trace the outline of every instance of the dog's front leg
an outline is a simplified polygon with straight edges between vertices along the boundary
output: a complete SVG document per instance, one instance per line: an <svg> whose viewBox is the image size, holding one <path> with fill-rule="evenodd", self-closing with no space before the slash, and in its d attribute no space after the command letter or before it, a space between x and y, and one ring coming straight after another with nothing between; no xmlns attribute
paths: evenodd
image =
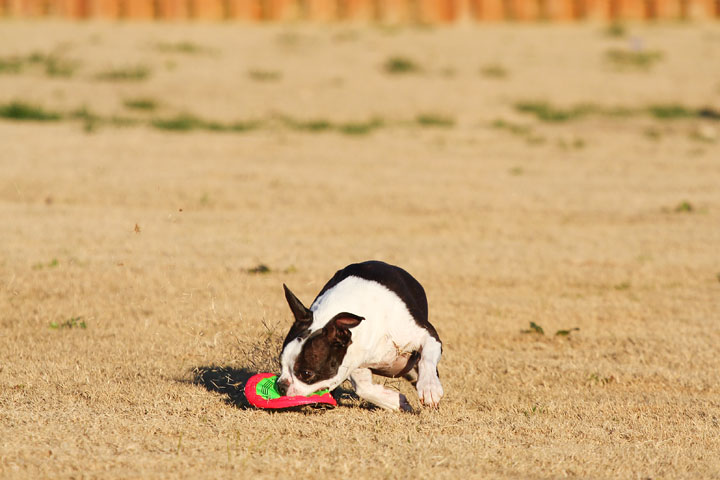
<svg viewBox="0 0 720 480"><path fill-rule="evenodd" d="M358 396L380 407L393 410L413 411L405 396L399 393L372 382L372 373L370 369L365 368L361 368L353 371L350 377L351 382Z"/></svg>
<svg viewBox="0 0 720 480"><path fill-rule="evenodd" d="M422 347L421 357L418 363L418 378L416 387L420 401L425 405L434 407L438 407L440 400L444 393L443 388L438 377L437 368L441 355L442 349L441 343L431 336L429 334Z"/></svg>

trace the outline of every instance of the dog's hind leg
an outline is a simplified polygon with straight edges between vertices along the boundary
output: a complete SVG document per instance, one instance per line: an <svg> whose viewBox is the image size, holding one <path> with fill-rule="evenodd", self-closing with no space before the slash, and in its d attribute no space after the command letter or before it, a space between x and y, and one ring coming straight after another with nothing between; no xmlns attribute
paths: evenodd
<svg viewBox="0 0 720 480"><path fill-rule="evenodd" d="M423 344L420 359L418 363L418 377L416 387L420 401L427 406L437 407L444 392L438 376L437 366L440 360L442 351L442 346L440 342L430 335L428 335Z"/></svg>
<svg viewBox="0 0 720 480"><path fill-rule="evenodd" d="M399 393L372 382L372 373L370 369L365 368L361 368L353 371L350 377L351 382L358 396L380 407L393 410L413 411L405 396Z"/></svg>

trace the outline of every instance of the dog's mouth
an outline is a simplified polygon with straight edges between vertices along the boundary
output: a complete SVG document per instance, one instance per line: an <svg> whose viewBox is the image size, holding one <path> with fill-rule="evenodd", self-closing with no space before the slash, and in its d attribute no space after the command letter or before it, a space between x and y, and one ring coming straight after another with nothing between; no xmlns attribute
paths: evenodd
<svg viewBox="0 0 720 480"><path fill-rule="evenodd" d="M307 390L302 388L298 389L295 385L290 385L287 389L285 396L306 396L322 395L329 392L331 390L329 387L319 388L310 386Z"/></svg>

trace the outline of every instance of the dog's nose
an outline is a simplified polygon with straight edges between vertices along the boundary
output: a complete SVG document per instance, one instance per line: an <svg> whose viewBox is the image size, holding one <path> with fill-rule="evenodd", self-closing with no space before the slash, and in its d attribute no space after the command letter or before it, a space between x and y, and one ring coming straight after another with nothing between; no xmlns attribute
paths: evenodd
<svg viewBox="0 0 720 480"><path fill-rule="evenodd" d="M285 396L289 387L289 381L287 380L279 380L277 381L276 382L276 388L279 393L283 396Z"/></svg>

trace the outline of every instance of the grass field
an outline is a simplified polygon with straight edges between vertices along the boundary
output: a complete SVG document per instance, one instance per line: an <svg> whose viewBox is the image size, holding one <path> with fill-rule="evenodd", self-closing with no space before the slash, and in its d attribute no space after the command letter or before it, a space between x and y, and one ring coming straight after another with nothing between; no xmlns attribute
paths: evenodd
<svg viewBox="0 0 720 480"><path fill-rule="evenodd" d="M0 410L0 478L339 478L720 478L720 24L664 24L606 31L601 25L526 25L407 29L358 27L64 23L0 22ZM252 372L276 369L279 345L292 319L281 290L284 282L307 304L338 268L368 258L402 265L426 286L432 320L445 344L440 371L446 394L438 411L420 408L412 387L402 381L386 380L409 396L415 415L374 410L343 389L339 408L274 414L243 408L242 383Z"/></svg>

